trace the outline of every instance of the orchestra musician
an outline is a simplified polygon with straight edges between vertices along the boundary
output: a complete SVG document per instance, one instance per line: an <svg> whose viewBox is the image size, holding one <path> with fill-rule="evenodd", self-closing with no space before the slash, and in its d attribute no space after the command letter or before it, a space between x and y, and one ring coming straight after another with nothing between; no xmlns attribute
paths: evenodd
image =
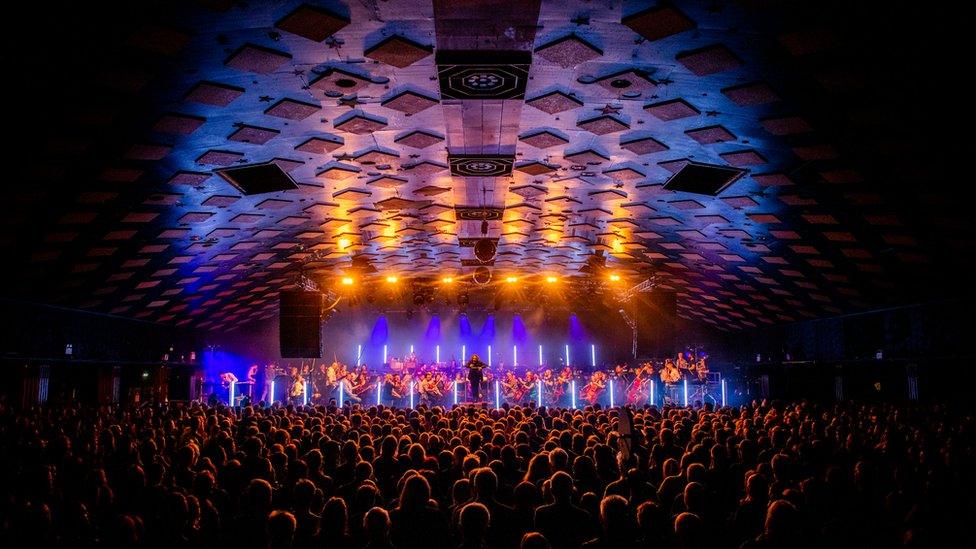
<svg viewBox="0 0 976 549"><path fill-rule="evenodd" d="M644 399L645 388L649 379L654 373L653 363L647 362L638 366L635 370L635 377L628 388L627 395L627 401L632 404L636 404Z"/></svg>
<svg viewBox="0 0 976 549"><path fill-rule="evenodd" d="M537 402L538 398L537 392L539 386L538 382L539 378L533 371L530 370L526 372L524 381L525 391L526 394L532 402Z"/></svg>
<svg viewBox="0 0 976 549"><path fill-rule="evenodd" d="M501 385L503 397L508 401L513 402L517 402L520 400L523 393L523 386L521 382L512 371L508 371L500 375L502 375Z"/></svg>
<svg viewBox="0 0 976 549"><path fill-rule="evenodd" d="M465 366L468 370L468 379L470 387L470 393L473 401L480 401L480 386L484 378L483 370L488 366L482 362L477 354L473 354Z"/></svg>
<svg viewBox="0 0 976 549"><path fill-rule="evenodd" d="M436 375L428 370L420 380L418 390L421 402L428 404L432 404L443 395L440 388L440 380L438 379L439 373Z"/></svg>
<svg viewBox="0 0 976 549"><path fill-rule="evenodd" d="M344 398L344 405L346 402L361 403L361 398L356 393L356 387L354 384L357 379L357 374L354 372L347 372L339 379L339 384L341 384Z"/></svg>
<svg viewBox="0 0 976 549"><path fill-rule="evenodd" d="M675 363L670 359L666 359L664 366L661 372L661 379L665 386L664 398L664 402L668 404L675 400L676 384L682 379L683 373Z"/></svg>
<svg viewBox="0 0 976 549"><path fill-rule="evenodd" d="M259 368L258 364L252 364L249 368L246 375L248 387L248 397L253 399L253 394L254 388L257 382L257 376L259 372Z"/></svg>
<svg viewBox="0 0 976 549"><path fill-rule="evenodd" d="M263 382L262 393L258 401L269 402L273 395L272 393L273 387L272 385L277 374L277 366L273 363L267 363L263 370Z"/></svg>
<svg viewBox="0 0 976 549"><path fill-rule="evenodd" d="M386 377L385 383L388 388L391 402L395 405L400 405L406 391L404 385L402 377L399 373L394 373L392 374L387 374Z"/></svg>
<svg viewBox="0 0 976 549"><path fill-rule="evenodd" d="M296 404L301 403L305 388L305 382L298 368L294 366L290 368L291 386L289 392L289 396L291 403Z"/></svg>
<svg viewBox="0 0 976 549"><path fill-rule="evenodd" d="M232 383L237 383L238 379L234 373L230 372L224 372L219 375L221 382L221 386L225 389L229 389Z"/></svg>
<svg viewBox="0 0 976 549"><path fill-rule="evenodd" d="M558 388L557 386L558 378L554 374L552 370L547 368L543 371L542 378L543 385L545 392L545 396L547 394L546 403L551 406L555 406L558 402L558 398L562 395L557 395Z"/></svg>
<svg viewBox="0 0 976 549"><path fill-rule="evenodd" d="M695 366L694 370L698 378L699 382L706 383L709 371L706 364L704 357L700 357Z"/></svg>
<svg viewBox="0 0 976 549"><path fill-rule="evenodd" d="M595 405L606 386L608 375L602 371L597 371L592 374L588 383L583 389L582 394L583 399L588 401L591 405Z"/></svg>
<svg viewBox="0 0 976 549"><path fill-rule="evenodd" d="M693 365L688 362L683 352L679 352L677 358L677 367L683 376L687 372L688 372L692 369Z"/></svg>
<svg viewBox="0 0 976 549"><path fill-rule="evenodd" d="M677 383L681 380L682 374L678 366L670 359L666 359L660 375L662 382L669 386Z"/></svg>
<svg viewBox="0 0 976 549"><path fill-rule="evenodd" d="M555 386L550 396L551 401L554 406L558 404L567 391L569 389L572 377L572 372L570 368L565 367L558 373L554 384Z"/></svg>

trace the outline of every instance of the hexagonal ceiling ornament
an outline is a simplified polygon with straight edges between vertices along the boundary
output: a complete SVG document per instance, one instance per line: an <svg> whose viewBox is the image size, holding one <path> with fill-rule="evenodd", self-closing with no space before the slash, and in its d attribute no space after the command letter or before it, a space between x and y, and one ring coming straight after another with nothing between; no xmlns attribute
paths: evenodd
<svg viewBox="0 0 976 549"><path fill-rule="evenodd" d="M524 98L531 56L530 52L506 52L487 50L464 51L452 50L439 50L435 55L442 99L520 99Z"/></svg>

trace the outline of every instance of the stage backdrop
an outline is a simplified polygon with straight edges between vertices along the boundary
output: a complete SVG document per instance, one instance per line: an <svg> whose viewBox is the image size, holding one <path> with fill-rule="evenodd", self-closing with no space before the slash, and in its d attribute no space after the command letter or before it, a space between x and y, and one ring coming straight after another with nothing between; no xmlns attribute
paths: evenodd
<svg viewBox="0 0 976 549"><path fill-rule="evenodd" d="M625 308L638 325L638 358L673 356L678 350L697 345L714 337L708 327L674 318L673 299L641 298L623 306L613 303L603 308L578 312L533 310L517 313L511 311L432 314L428 312L379 312L356 309L341 310L322 325L322 361L336 359L349 364L356 362L377 365L383 362L384 345L388 357L404 357L411 349L424 361L435 361L439 346L441 362L462 361L462 350L469 356L476 352L486 362L490 344L493 365L499 363L539 366L539 345L542 345L542 363L557 366L565 364L567 344L572 365L608 364L624 361L631 362L632 331L619 311ZM247 361L279 360L278 321L274 319L220 334L211 333L206 342Z"/></svg>

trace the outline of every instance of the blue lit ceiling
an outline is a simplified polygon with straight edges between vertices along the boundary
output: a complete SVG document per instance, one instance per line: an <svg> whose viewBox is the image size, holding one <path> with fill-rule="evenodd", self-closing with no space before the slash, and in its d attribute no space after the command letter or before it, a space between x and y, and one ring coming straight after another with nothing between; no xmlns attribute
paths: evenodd
<svg viewBox="0 0 976 549"><path fill-rule="evenodd" d="M916 104L889 87L898 54L861 32L872 13L866 8L770 2L689 2L660 7L641 2L541 2L536 26L504 25L533 1L512 2L493 24L476 16L483 3L404 0L349 2L212 2L177 6L159 2L136 7L60 8L63 22L46 29L56 46L13 54L25 86L4 92L23 131L13 150L23 162L2 244L20 267L6 274L11 295L202 329L225 329L275 314L278 290L303 269L326 284L348 272L353 256L368 259L380 276L469 276L474 252L460 240L478 236L479 222L459 220L455 206L503 209L489 233L500 242L492 269L497 279L509 274L577 277L590 254L605 253L608 267L632 285L656 273L659 287L678 291L679 314L728 330L844 313L925 294L939 258L955 258L971 248L965 213L949 211L954 197L918 182L938 178L946 151L894 131L892 117L906 124L926 124L931 103ZM506 49L521 39L532 53L524 95L512 109L491 102L457 109L442 100L435 60L440 45L467 31L496 38L477 46L486 50ZM482 140L514 145L516 167L510 176L480 179L451 176L447 149L463 143L472 127ZM273 160L295 179L298 190L244 197L211 170ZM688 161L740 167L748 173L715 197L665 190L663 184Z"/></svg>

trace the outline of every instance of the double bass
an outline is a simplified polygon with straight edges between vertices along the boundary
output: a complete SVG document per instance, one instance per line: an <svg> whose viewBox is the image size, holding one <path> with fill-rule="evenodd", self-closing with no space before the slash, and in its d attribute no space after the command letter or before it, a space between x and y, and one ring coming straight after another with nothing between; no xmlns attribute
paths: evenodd
<svg viewBox="0 0 976 549"><path fill-rule="evenodd" d="M653 366L649 363L644 363L637 368L635 374L635 378L628 389L627 394L627 402L635 403L642 400L645 381L647 380L642 377L645 373L648 377L653 375Z"/></svg>

